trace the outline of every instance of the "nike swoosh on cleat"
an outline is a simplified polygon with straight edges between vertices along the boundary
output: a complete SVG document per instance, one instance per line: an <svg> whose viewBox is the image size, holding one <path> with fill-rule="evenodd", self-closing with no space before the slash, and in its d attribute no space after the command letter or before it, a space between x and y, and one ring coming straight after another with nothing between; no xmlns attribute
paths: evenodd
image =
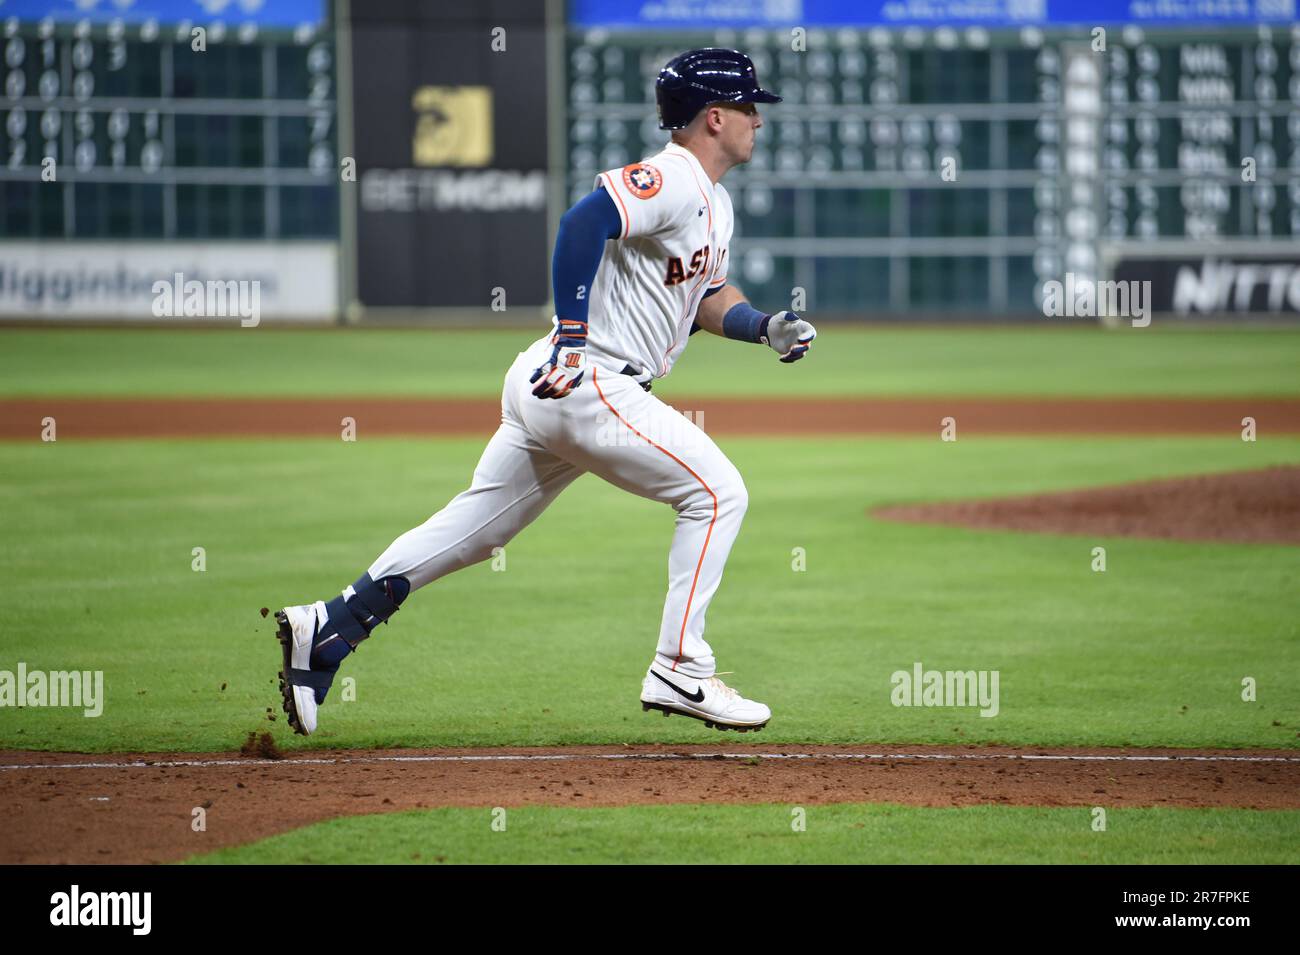
<svg viewBox="0 0 1300 955"><path fill-rule="evenodd" d="M704 702L704 695L702 689L697 689L696 693L692 695L672 683L661 676L656 672L652 670L651 674L672 689L687 699L696 703Z"/></svg>

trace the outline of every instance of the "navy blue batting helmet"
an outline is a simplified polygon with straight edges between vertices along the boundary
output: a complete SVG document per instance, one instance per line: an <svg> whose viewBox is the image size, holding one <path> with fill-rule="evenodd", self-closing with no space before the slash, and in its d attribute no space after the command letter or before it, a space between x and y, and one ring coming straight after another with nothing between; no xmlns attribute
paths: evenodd
<svg viewBox="0 0 1300 955"><path fill-rule="evenodd" d="M660 71L656 84L656 93L661 129L682 129L706 106L718 102L743 103L778 103L782 97L759 87L753 63L748 56L735 50L716 48L689 50L673 59Z"/></svg>

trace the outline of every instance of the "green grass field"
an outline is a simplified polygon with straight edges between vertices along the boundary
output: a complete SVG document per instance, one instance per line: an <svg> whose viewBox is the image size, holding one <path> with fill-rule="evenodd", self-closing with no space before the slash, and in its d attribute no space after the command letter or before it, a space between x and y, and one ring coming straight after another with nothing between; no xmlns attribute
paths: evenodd
<svg viewBox="0 0 1300 955"><path fill-rule="evenodd" d="M792 806L770 804L635 806L616 808L527 807L507 810L504 831L492 830L492 810L448 808L332 820L245 846L197 856L194 862L281 864L641 863L656 864L1207 864L1287 864L1296 861L1300 811L1109 809L1105 831L1092 831L1090 809L983 806L933 809L883 804L846 804L804 807L806 830L794 832Z"/></svg>
<svg viewBox="0 0 1300 955"><path fill-rule="evenodd" d="M809 359L790 366L773 365L770 350L743 347L705 333L696 334L670 377L655 387L666 395L946 395L1168 396L1300 394L1300 330L1223 331L1168 328L1106 330L1081 326L907 329L836 325L823 327ZM545 321L525 330L282 330L263 328L220 330L0 330L0 397L57 395L270 396L361 395L491 397L499 394L502 376L516 353L547 331Z"/></svg>
<svg viewBox="0 0 1300 955"><path fill-rule="evenodd" d="M356 702L328 701L309 741L264 718L277 704L278 647L257 608L332 596L393 539L466 486L483 439L0 442L1 573L19 595L0 644L0 669L103 669L107 701L99 719L64 709L3 710L0 747L46 750L234 750L250 730L272 727L285 748L719 741L700 724L642 714L636 696L657 632L672 512L584 476L508 547L503 572L483 563L421 590L341 671L356 679ZM867 512L881 504L1025 493L1300 462L1300 438L1215 438L872 438L719 440L746 478L751 508L709 616L709 637L732 684L773 706L774 719L761 737L726 742L824 742L1300 748L1300 548L982 532L881 522ZM703 858L731 861L1257 862L1293 860L1300 814L1238 810L1116 810L1108 833L1091 833L1084 812L983 807L947 810L848 805L813 809L807 833L790 833L787 806L512 809L509 833L491 833L482 810L447 810L335 821L215 855L208 861L661 861L642 833L681 830ZM785 369L769 353L699 336L662 393L759 395L781 380L781 395L1300 395L1300 334L1285 332L829 329L810 360ZM529 333L0 330L0 395L496 395L508 359L534 336ZM1001 671L1000 714L892 706L889 674L919 661L927 668ZM555 611L554 582L582 575L585 585L564 595L565 628L538 628L537 619ZM1091 547L1107 547L1107 572L1091 572ZM1240 700L1241 680L1258 680L1258 702ZM438 367L447 347L457 355L452 375ZM192 570L194 547L204 548L206 570ZM806 553L806 571L791 569L796 547ZM576 682L591 689L580 701L566 690ZM319 370L353 368L342 380Z"/></svg>
<svg viewBox="0 0 1300 955"><path fill-rule="evenodd" d="M777 713L763 741L872 741L1295 746L1300 706L1300 627L1294 597L1300 564L1297 548L1058 537L891 524L866 516L874 504L1047 490L1300 461L1300 439L1247 444L1235 439L1097 440L729 440L723 444L748 481L751 508L710 615L710 641L738 687L764 697ZM357 577L381 549L463 487L480 451L478 440L328 441L62 442L0 445L0 502L8 518L0 575L18 581L40 612L12 616L3 656L36 668L103 669L108 697L106 716L92 720L55 709L11 710L0 724L0 745L61 749L230 750L274 703L278 649L257 608L326 597ZM636 694L657 633L672 512L586 476L507 547L504 572L482 563L421 590L344 668L357 682L357 702L326 704L319 733L300 746L481 745L712 739L694 722L653 720L637 707ZM889 674L918 660L935 669L1001 670L1000 715L891 706ZM554 604L553 581L582 575L586 586L565 597L565 615L578 629L535 627ZM1259 680L1259 702L1239 700L1243 676ZM1091 547L1108 548L1107 572L1091 572ZM352 499L358 517L340 522L338 502ZM564 690L575 680L594 689L579 701ZM205 548L206 571L191 570L194 547ZM807 571L790 569L796 547L806 550ZM557 533L581 545L556 549Z"/></svg>

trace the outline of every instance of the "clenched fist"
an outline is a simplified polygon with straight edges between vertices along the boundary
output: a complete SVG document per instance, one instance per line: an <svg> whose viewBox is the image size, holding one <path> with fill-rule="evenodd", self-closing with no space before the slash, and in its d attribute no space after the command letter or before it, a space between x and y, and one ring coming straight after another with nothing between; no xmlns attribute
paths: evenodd
<svg viewBox="0 0 1300 955"><path fill-rule="evenodd" d="M770 316L762 340L780 355L780 361L788 363L800 360L809 349L817 334L814 326L796 313L789 311L783 311Z"/></svg>

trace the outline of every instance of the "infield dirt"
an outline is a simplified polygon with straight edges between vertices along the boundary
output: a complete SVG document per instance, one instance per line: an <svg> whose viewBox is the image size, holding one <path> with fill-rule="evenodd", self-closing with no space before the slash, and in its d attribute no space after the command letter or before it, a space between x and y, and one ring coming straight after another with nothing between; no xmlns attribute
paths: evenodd
<svg viewBox="0 0 1300 955"><path fill-rule="evenodd" d="M89 754L0 752L0 794L7 816L0 838L0 863L167 862L336 817L442 806L613 806L672 803L785 803L886 802L935 807L987 804L1052 806L1300 808L1300 751L1066 750L878 745L831 746L695 745L424 751L300 750L278 760L274 745L255 739L243 754ZM672 398L674 406L706 411L705 429L721 434L938 434L943 417L954 417L962 434L1238 434L1247 415L1267 434L1300 434L1300 399L1092 399L1088 400L882 399L772 401ZM880 516L983 528L1300 544L1300 467L1021 498L891 508ZM338 437L340 418L351 416L366 434L489 435L500 414L496 401L310 400L108 400L51 398L0 401L0 439L39 440L42 417L56 417L60 439L292 435ZM204 807L212 820L200 846L190 826L195 807ZM268 643L268 672L276 661Z"/></svg>
<svg viewBox="0 0 1300 955"><path fill-rule="evenodd" d="M1300 544L1300 467L1290 466L1135 483L1067 492L1002 498L890 506L873 510L874 516L896 521L1039 533L1245 543Z"/></svg>
<svg viewBox="0 0 1300 955"><path fill-rule="evenodd" d="M1294 751L1070 750L864 745L854 746L723 745L619 746L479 750L313 751L274 761L217 754L75 754L0 752L0 799L7 808L0 863L149 863L175 861L203 851L242 844L334 817L434 807L619 806L634 804L886 802L935 807L987 804L1041 806L1300 808L1300 754ZM208 825L201 842L191 828L194 807L206 808Z"/></svg>
<svg viewBox="0 0 1300 955"><path fill-rule="evenodd" d="M673 407L688 410L707 432L742 435L877 434L939 434L944 419L953 418L959 434L1091 434L1128 435L1159 434L1240 435L1243 417L1253 419L1259 434L1300 434L1300 398L965 398L700 398L673 395L664 397ZM242 398L210 399L50 398L0 400L0 439L38 440L46 417L56 419L59 439L160 437L297 436L339 437L341 419L351 418L361 435L490 435L500 420L500 402L492 399L389 399L363 398L295 399Z"/></svg>

